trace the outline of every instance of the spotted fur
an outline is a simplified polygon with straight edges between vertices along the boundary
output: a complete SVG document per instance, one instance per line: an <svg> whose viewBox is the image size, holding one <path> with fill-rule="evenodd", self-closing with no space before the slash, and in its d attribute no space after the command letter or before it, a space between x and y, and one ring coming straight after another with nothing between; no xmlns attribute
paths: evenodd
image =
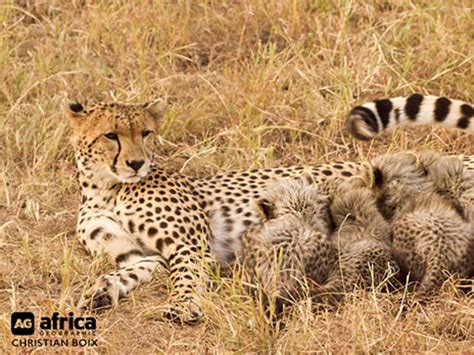
<svg viewBox="0 0 474 355"><path fill-rule="evenodd" d="M152 137L157 132L160 118L167 104L162 101L144 105L130 105L115 103L101 103L85 107L76 103L65 106L65 113L71 124L71 139L76 155L82 199L78 217L77 234L81 243L92 255L107 254L116 264L118 269L100 277L81 303L81 307L94 309L116 305L119 299L125 297L136 287L155 276L170 285L170 301L163 314L187 322L194 322L202 317L199 292L207 285L208 279L204 262L212 266L214 258L222 265L231 264L241 252L241 235L247 228L259 222L259 217L249 201L258 198L271 183L279 179L297 179L304 175L310 176L316 184L330 180L347 179L358 172L359 162L338 162L317 165L229 172L201 179L180 174L154 165ZM464 157L464 164L474 167L474 157Z"/></svg>
<svg viewBox="0 0 474 355"><path fill-rule="evenodd" d="M451 273L461 277L472 277L473 264L474 226L472 216L473 202L474 174L463 166L459 160L448 157L442 157L430 151L417 155L410 153L402 153L375 158L363 172L362 177L359 181L371 187L381 211L386 219L391 222L393 233L393 253L400 266L411 279L419 283L419 289L424 294L431 294L437 291Z"/></svg>
<svg viewBox="0 0 474 355"><path fill-rule="evenodd" d="M318 301L341 301L345 293L357 287L378 287L383 281L392 280L399 270L391 251L391 229L378 210L370 190L359 188L354 189L349 185L335 186L328 182L316 186L308 184L306 178L299 181L284 180L277 182L256 201L256 208L261 216L261 223L248 228L242 237L243 245L243 263L250 275L250 280L262 293L267 304L274 305L267 299L274 300L277 313L281 311L284 305L308 295Z"/></svg>
<svg viewBox="0 0 474 355"><path fill-rule="evenodd" d="M437 124L462 130L469 133L474 133L474 108L471 104L458 100L453 100L445 97L429 96L418 94L414 94L407 97L399 97L388 99L382 99L369 103L354 107L350 113L346 122L346 128L356 138L362 140L371 140L383 132L390 130L397 126L408 125L422 125Z"/></svg>
<svg viewBox="0 0 474 355"><path fill-rule="evenodd" d="M170 303L162 308L164 315L186 322L195 322L202 317L198 293L205 288L208 282L207 270L214 265L214 258L224 266L232 263L241 252L241 235L246 229L260 220L250 202L252 198L258 198L271 182L281 178L295 178L304 173L312 176L316 182L352 176L356 171L358 164L349 162L302 167L280 168L230 172L203 179L197 179L157 167L153 164L152 136L156 131L163 107L162 101L146 105L106 104L102 103L87 107L77 104L67 105L65 111L71 124L72 131L71 140L75 149L82 198L77 227L78 239L92 255L106 254L117 264L117 270L100 277L80 305L84 309L97 309L116 305L119 299L127 296L135 287L151 279L152 274L170 285Z"/></svg>
<svg viewBox="0 0 474 355"><path fill-rule="evenodd" d="M331 223L328 206L328 196L321 194L314 185L310 185L304 181L281 180L270 187L255 203L256 212L260 217L260 223L249 227L242 236L243 251L242 262L249 276L250 282L256 290L257 294L262 294L264 303L268 306L275 304L276 314L280 313L284 305L303 298L311 293L311 289L318 285L325 283L331 271L336 268L337 252L335 245L330 241Z"/></svg>
<svg viewBox="0 0 474 355"><path fill-rule="evenodd" d="M346 293L357 287L370 288L376 288L384 284L393 285L398 277L399 267L392 253L391 228L377 208L375 198L369 189L357 187L347 181L335 189L330 208L330 212L336 228L331 238L339 251L336 266L332 271L327 281L322 287L317 299L329 299L333 301L340 301Z"/></svg>

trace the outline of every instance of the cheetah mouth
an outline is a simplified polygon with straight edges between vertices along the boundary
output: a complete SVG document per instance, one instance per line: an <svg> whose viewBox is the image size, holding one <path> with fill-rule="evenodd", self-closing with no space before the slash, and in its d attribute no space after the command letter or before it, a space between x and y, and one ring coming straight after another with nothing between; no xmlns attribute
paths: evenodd
<svg viewBox="0 0 474 355"><path fill-rule="evenodd" d="M133 173L129 171L124 171L120 172L116 175L121 182L124 183L137 183L144 179L147 175L149 171L148 169L141 169L144 171L133 172Z"/></svg>
<svg viewBox="0 0 474 355"><path fill-rule="evenodd" d="M142 177L137 175L132 175L134 176L124 177L120 177L120 179L122 183L136 183L140 182L143 178Z"/></svg>
<svg viewBox="0 0 474 355"><path fill-rule="evenodd" d="M139 174L132 174L125 176L120 176L119 174L119 177L122 183L137 183L141 181L147 175Z"/></svg>

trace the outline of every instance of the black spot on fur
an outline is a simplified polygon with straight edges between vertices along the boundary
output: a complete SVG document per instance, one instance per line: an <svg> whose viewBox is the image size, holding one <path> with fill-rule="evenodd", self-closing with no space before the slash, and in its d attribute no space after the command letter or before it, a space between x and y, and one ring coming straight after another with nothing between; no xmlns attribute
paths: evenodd
<svg viewBox="0 0 474 355"><path fill-rule="evenodd" d="M405 113L410 120L416 120L418 113L419 113L421 104L424 98L423 95L419 94L413 94L408 97L406 102L405 109Z"/></svg>
<svg viewBox="0 0 474 355"><path fill-rule="evenodd" d="M158 230L154 227L150 227L148 230L148 236L150 237L154 237L158 232Z"/></svg>
<svg viewBox="0 0 474 355"><path fill-rule="evenodd" d="M134 233L135 229L135 225L133 221L131 220L129 220L128 225L128 226L130 233Z"/></svg>
<svg viewBox="0 0 474 355"><path fill-rule="evenodd" d="M274 213L275 207L272 203L265 199L262 199L258 201L258 205L263 213L266 219L271 219L274 217Z"/></svg>
<svg viewBox="0 0 474 355"><path fill-rule="evenodd" d="M441 97L436 100L435 104L434 117L435 121L440 122L444 121L446 118L449 112L450 104L451 106L451 101L445 97Z"/></svg>
<svg viewBox="0 0 474 355"><path fill-rule="evenodd" d="M380 169L377 168L373 170L374 175L374 182L375 186L380 187L382 187L384 183L384 179L382 171Z"/></svg>
<svg viewBox="0 0 474 355"><path fill-rule="evenodd" d="M118 255L115 260L116 263L119 264L128 260L129 257L133 255L137 255L140 256L144 254L139 250L130 250L129 252L122 254Z"/></svg>
<svg viewBox="0 0 474 355"><path fill-rule="evenodd" d="M156 242L156 248L161 252L163 249L163 241L162 239L158 239Z"/></svg>
<svg viewBox="0 0 474 355"><path fill-rule="evenodd" d="M398 108L397 107L394 111L395 115L395 119L397 123L400 121L400 109Z"/></svg>
<svg viewBox="0 0 474 355"><path fill-rule="evenodd" d="M90 236L91 240L94 240L103 229L100 227L95 229L91 232Z"/></svg>
<svg viewBox="0 0 474 355"><path fill-rule="evenodd" d="M379 132L378 123L375 114L369 109L365 107L361 106L357 106L350 111L349 117L355 115L360 116L369 129L375 133ZM363 140L368 140L368 137L359 134L353 127L349 127L350 132L358 139ZM349 122L353 125L354 121L350 120Z"/></svg>
<svg viewBox="0 0 474 355"><path fill-rule="evenodd" d="M467 104L463 104L461 107L461 112L463 116L459 119L457 123L457 127L461 129L465 129L469 127L470 125L471 119L474 115L474 108Z"/></svg>
<svg viewBox="0 0 474 355"><path fill-rule="evenodd" d="M391 100L387 99L383 99L381 100L377 100L376 99L375 104L377 111L377 112L381 120L383 127L386 128L389 122L390 113L393 107Z"/></svg>
<svg viewBox="0 0 474 355"><path fill-rule="evenodd" d="M457 127L461 129L465 129L469 127L470 123L470 119L467 117L462 117L458 120L457 125Z"/></svg>
<svg viewBox="0 0 474 355"><path fill-rule="evenodd" d="M462 106L461 104L461 112L464 116L469 117L470 117L474 116L474 111L473 107L467 104L463 104Z"/></svg>
<svg viewBox="0 0 474 355"><path fill-rule="evenodd" d="M84 110L83 106L79 103L75 102L74 103L70 103L69 106L70 110L76 113L83 112Z"/></svg>

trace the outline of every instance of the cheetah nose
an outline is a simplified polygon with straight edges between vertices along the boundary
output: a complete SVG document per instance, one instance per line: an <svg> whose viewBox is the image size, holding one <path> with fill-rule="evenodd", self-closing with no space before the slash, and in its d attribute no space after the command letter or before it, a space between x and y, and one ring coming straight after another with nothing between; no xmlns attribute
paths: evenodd
<svg viewBox="0 0 474 355"><path fill-rule="evenodd" d="M144 160L133 160L131 161L126 161L126 164L137 172L143 165L144 164Z"/></svg>

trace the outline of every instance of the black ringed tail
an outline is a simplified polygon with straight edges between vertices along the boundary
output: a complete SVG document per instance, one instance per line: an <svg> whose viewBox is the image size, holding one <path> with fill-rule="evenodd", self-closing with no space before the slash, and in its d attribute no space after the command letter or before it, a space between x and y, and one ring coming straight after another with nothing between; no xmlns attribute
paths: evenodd
<svg viewBox="0 0 474 355"><path fill-rule="evenodd" d="M346 123L346 129L356 138L362 140L370 140L376 137L385 131L388 131L398 126L441 125L451 128L462 130L468 133L474 133L474 109L472 104L459 100L455 100L444 97L416 94L405 97L401 97L382 99L354 107L349 114Z"/></svg>

